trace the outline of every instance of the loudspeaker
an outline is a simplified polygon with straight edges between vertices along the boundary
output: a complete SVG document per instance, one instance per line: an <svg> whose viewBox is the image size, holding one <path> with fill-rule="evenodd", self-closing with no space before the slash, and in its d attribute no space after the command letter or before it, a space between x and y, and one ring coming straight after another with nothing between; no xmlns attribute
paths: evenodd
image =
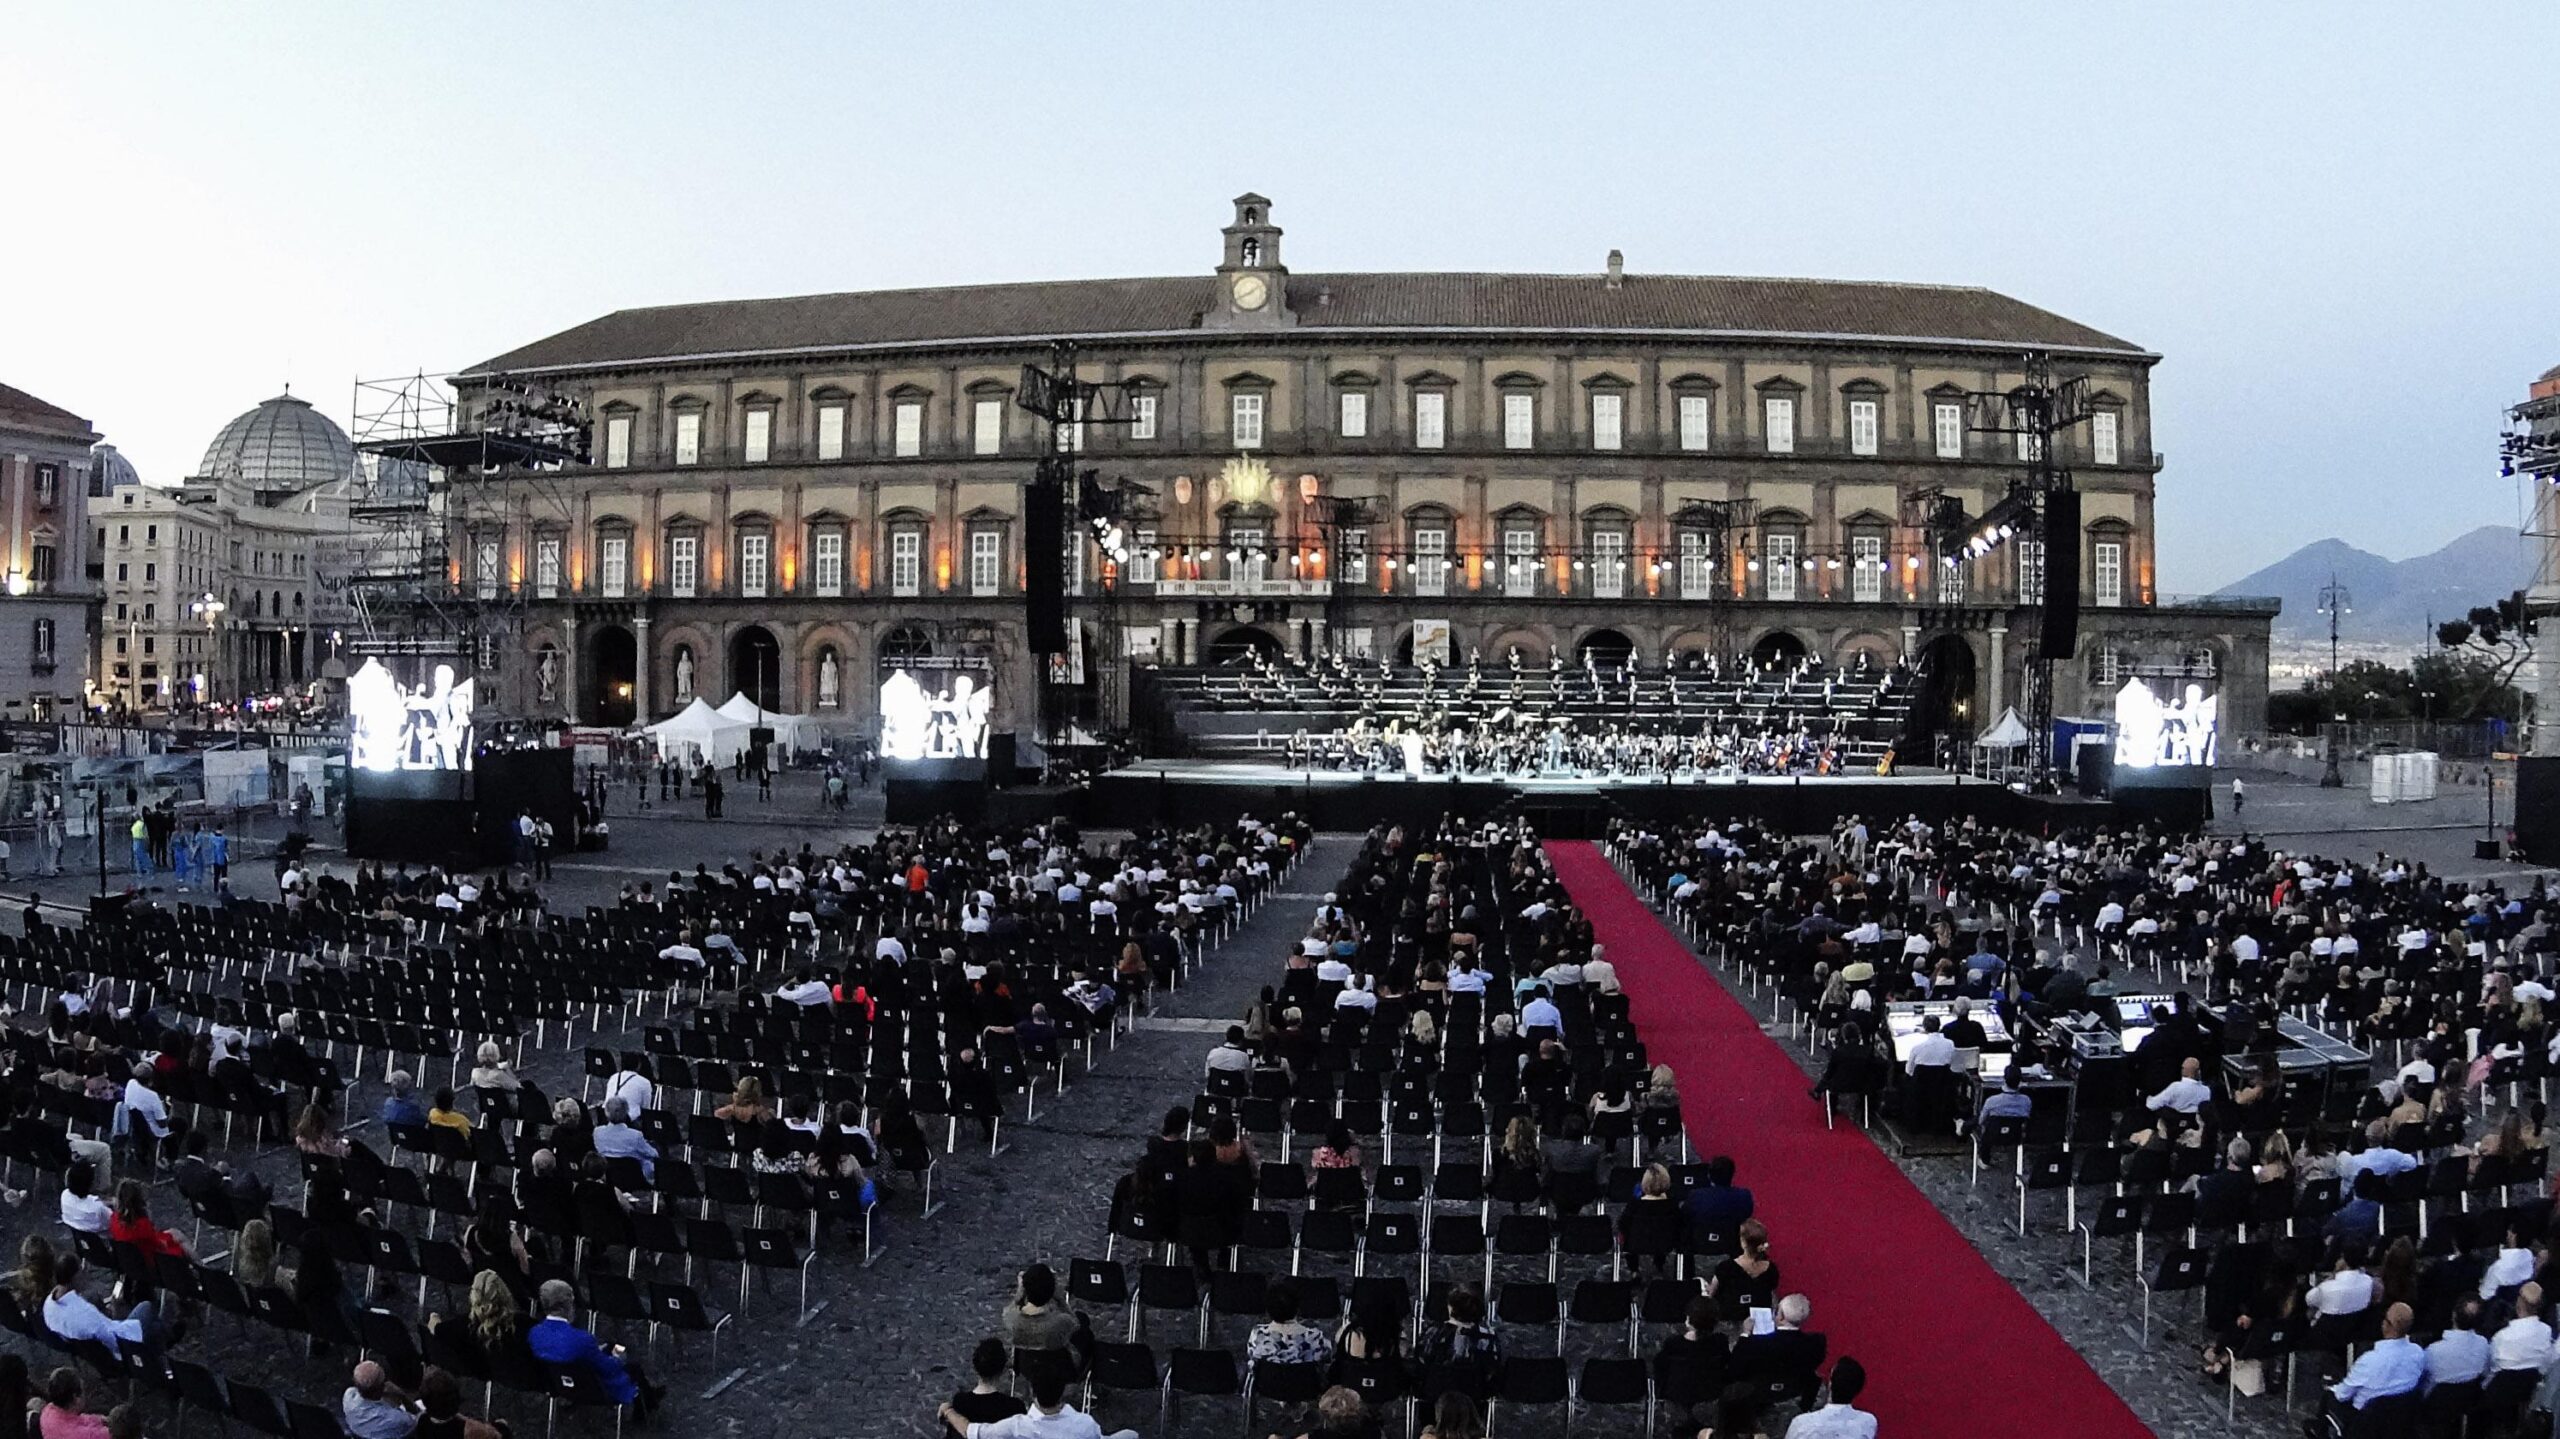
<svg viewBox="0 0 2560 1439"><path fill-rule="evenodd" d="M2560 864L2560 757L2522 757L2517 760L2514 823L2518 850L2525 860L2541 865Z"/></svg>
<svg viewBox="0 0 2560 1439"><path fill-rule="evenodd" d="M2071 659L2076 649L2080 588L2080 497L2077 491L2061 490L2045 496L2042 532L2043 585L2040 642L2042 656L2057 662Z"/></svg>
<svg viewBox="0 0 2560 1439"><path fill-rule="evenodd" d="M1066 524L1065 496L1055 481L1035 481L1025 492L1025 611L1029 650L1044 655L1064 653L1068 646L1064 600Z"/></svg>

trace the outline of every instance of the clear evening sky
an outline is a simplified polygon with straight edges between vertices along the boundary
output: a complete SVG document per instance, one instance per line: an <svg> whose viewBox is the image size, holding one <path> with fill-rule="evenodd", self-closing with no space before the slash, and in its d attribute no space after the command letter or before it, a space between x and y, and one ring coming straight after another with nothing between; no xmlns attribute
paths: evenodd
<svg viewBox="0 0 2560 1439"><path fill-rule="evenodd" d="M10 158L0 220L0 378L86 415L155 482L179 479L223 420L287 384L344 422L353 377L453 368L615 308L688 300L999 280L1206 272L1234 193L1274 196L1292 268L1596 271L1613 245L1633 270L1978 283L2157 349L2162 585L2200 592L2326 534L2399 558L2519 511L2493 455L2501 410L2560 355L2560 178L2548 115L2560 6L2205 4L2018 6L1149 5L101 4L35 3L14 9L0 41L0 127Z"/></svg>

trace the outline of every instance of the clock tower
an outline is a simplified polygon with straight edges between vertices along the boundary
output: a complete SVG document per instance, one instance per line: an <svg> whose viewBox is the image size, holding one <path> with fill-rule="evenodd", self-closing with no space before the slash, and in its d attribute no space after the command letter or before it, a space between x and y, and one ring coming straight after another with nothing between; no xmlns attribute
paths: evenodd
<svg viewBox="0 0 2560 1439"><path fill-rule="evenodd" d="M1216 300L1204 321L1220 327L1267 328L1293 325L1286 294L1287 271L1280 261L1281 230L1270 221L1271 201L1250 192L1234 199L1235 221L1223 229L1223 258L1217 270Z"/></svg>

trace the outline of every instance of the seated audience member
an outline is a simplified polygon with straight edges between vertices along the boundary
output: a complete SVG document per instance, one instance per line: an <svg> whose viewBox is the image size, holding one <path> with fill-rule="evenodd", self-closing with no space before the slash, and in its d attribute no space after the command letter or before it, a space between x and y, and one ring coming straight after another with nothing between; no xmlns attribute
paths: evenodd
<svg viewBox="0 0 2560 1439"><path fill-rule="evenodd" d="M1498 1334L1486 1321L1482 1292L1463 1284L1449 1293L1446 1320L1432 1331L1424 1343L1420 1357L1426 1371L1474 1396L1489 1398L1496 1392L1496 1372L1504 1359Z"/></svg>
<svg viewBox="0 0 2560 1439"><path fill-rule="evenodd" d="M428 1121L427 1107L417 1094L413 1076L405 1070L394 1072L389 1079L390 1091L379 1106L378 1117L386 1126L410 1128L423 1127Z"/></svg>
<svg viewBox="0 0 2560 1439"><path fill-rule="evenodd" d="M44 1328L65 1341L99 1340L112 1352L119 1352L124 1344L165 1344L173 1332L160 1321L155 1303L146 1299L132 1305L123 1320L112 1319L79 1290L83 1263L77 1253L59 1255L54 1272L54 1286L39 1311Z"/></svg>
<svg viewBox="0 0 2560 1439"><path fill-rule="evenodd" d="M60 1221L71 1230L100 1235L108 1234L113 1218L113 1207L95 1194L96 1170L86 1161L75 1161L67 1169L59 1207Z"/></svg>
<svg viewBox="0 0 2560 1439"><path fill-rule="evenodd" d="M1876 1439L1878 1431L1876 1417L1853 1406L1865 1387L1866 1377L1858 1360L1845 1356L1836 1362L1829 1379L1825 1404L1796 1417L1785 1432L1785 1439Z"/></svg>
<svg viewBox="0 0 2560 1439"><path fill-rule="evenodd" d="M2362 1244L2351 1244L2339 1252L2331 1275L2312 1287L2306 1298L2306 1307L2317 1317L2358 1314L2371 1306L2375 1300L2376 1282L2367 1268L2370 1253Z"/></svg>
<svg viewBox="0 0 2560 1439"><path fill-rule="evenodd" d="M2539 1282L2528 1282L2521 1287L2516 1299L2514 1316L2492 1336L2492 1370L2498 1374L2521 1369L2543 1370L2551 1364L2554 1345L2553 1329L2540 1314L2544 1295Z"/></svg>
<svg viewBox="0 0 2560 1439"><path fill-rule="evenodd" d="M129 1178L119 1183L115 1208L107 1231L112 1241L133 1245L154 1256L181 1259L188 1257L188 1249L184 1240L153 1223L148 1210L147 1192L141 1182Z"/></svg>
<svg viewBox="0 0 2560 1439"><path fill-rule="evenodd" d="M594 1129L591 1138L594 1152L607 1158L632 1158L639 1161L643 1177L654 1183L657 1148L632 1123L633 1117L625 1100L616 1098L607 1101L604 1108L605 1122Z"/></svg>
<svg viewBox="0 0 2560 1439"><path fill-rule="evenodd" d="M1723 1387L1729 1360L1729 1344L1718 1328L1720 1313L1716 1300L1702 1295L1689 1300L1681 1332L1666 1338L1654 1357L1653 1375L1659 1397L1680 1412L1712 1399Z"/></svg>
<svg viewBox="0 0 2560 1439"><path fill-rule="evenodd" d="M1057 1304L1056 1274L1046 1265L1034 1265L1020 1272L1015 1291L1000 1312L999 1332L1008 1346L1014 1349L1064 1350L1071 1346L1077 1327L1075 1316Z"/></svg>
<svg viewBox="0 0 2560 1439"><path fill-rule="evenodd" d="M2342 1433L2346 1426L2341 1410L2362 1410L2376 1400L2417 1391L2423 1381L2427 1364L2422 1352L2408 1337L2415 1320L2410 1305L2395 1302L2383 1315L2380 1341L2359 1355L2343 1379L2331 1389L2331 1421Z"/></svg>
<svg viewBox="0 0 2560 1439"><path fill-rule="evenodd" d="M1266 1297L1267 1321L1255 1327L1248 1337L1246 1358L1254 1364L1322 1364L1332 1359L1333 1341L1322 1329L1304 1323L1300 1317L1300 1300L1297 1286L1285 1278L1269 1285Z"/></svg>
<svg viewBox="0 0 2560 1439"><path fill-rule="evenodd" d="M105 1417L81 1411L82 1384L77 1370L67 1366L54 1369L45 1384L43 1404L32 1429L44 1439L113 1439Z"/></svg>
<svg viewBox="0 0 2560 1439"><path fill-rule="evenodd" d="M470 1075L470 1085L475 1089L515 1092L521 1089L521 1080L505 1058L502 1047L494 1040L485 1040L476 1049L474 1066Z"/></svg>
<svg viewBox="0 0 2560 1439"><path fill-rule="evenodd" d="M2425 1348L2425 1387L2430 1391L2441 1385L2466 1383L2485 1378L2490 1367L2492 1350L2490 1340L2478 1332L2483 1319L2483 1308L2479 1300L2466 1299L2456 1307L2443 1334Z"/></svg>
<svg viewBox="0 0 2560 1439"><path fill-rule="evenodd" d="M664 1399L664 1389L648 1381L638 1368L628 1363L621 1345L606 1346L573 1321L577 1300L575 1288L566 1281L554 1279L543 1282L537 1299L543 1318L526 1333L531 1354L539 1361L586 1372L597 1381L606 1395L616 1403L637 1403L644 1413L656 1410Z"/></svg>
<svg viewBox="0 0 2560 1439"><path fill-rule="evenodd" d="M963 1417L951 1404L943 1405L938 1417L959 1439L1103 1439L1103 1430L1090 1416L1068 1406L1065 1398L1070 1376L1064 1366L1043 1365L1034 1367L1029 1376L1033 1406L1028 1412L990 1422L973 1422ZM1120 1430L1110 1439L1137 1439L1135 1431Z"/></svg>
<svg viewBox="0 0 2560 1439"><path fill-rule="evenodd" d="M427 1111L427 1122L430 1126L451 1129L468 1138L474 1126L471 1118L458 1109L455 1092L449 1088L442 1088L436 1092L433 1103Z"/></svg>
<svg viewBox="0 0 2560 1439"><path fill-rule="evenodd" d="M1355 1389L1337 1385L1322 1390L1315 1405L1313 1425L1300 1435L1298 1439L1380 1439L1382 1430L1378 1419Z"/></svg>
<svg viewBox="0 0 2560 1439"><path fill-rule="evenodd" d="M1828 1348L1824 1336L1804 1330L1811 1317L1810 1299L1798 1292L1782 1297L1776 1306L1773 1329L1769 1333L1748 1335L1735 1342L1732 1364L1735 1377L1747 1379L1791 1380L1809 1397L1815 1392L1816 1373Z"/></svg>
<svg viewBox="0 0 2560 1439"><path fill-rule="evenodd" d="M416 1399L422 1414L411 1434L411 1439L507 1439L507 1431L494 1424L462 1414L462 1389L454 1376L438 1367L424 1370Z"/></svg>
<svg viewBox="0 0 2560 1439"><path fill-rule="evenodd" d="M1023 1414L1025 1410L1024 1402L1005 1390L1009 1354L1003 1340L991 1337L979 1341L970 1360L975 1383L954 1395L943 1408L969 1424L991 1424Z"/></svg>
<svg viewBox="0 0 2560 1439"><path fill-rule="evenodd" d="M341 1420L350 1439L408 1439L419 1426L418 1415L402 1400L381 1364L368 1360L355 1365L349 1387L341 1394Z"/></svg>
<svg viewBox="0 0 2560 1439"><path fill-rule="evenodd" d="M2027 1118L2032 1112L2032 1098L2020 1089L2022 1075L2018 1066L2012 1062L2004 1071L2000 1088L1984 1097L1979 1108L1979 1119L1985 1121L1996 1118Z"/></svg>
<svg viewBox="0 0 2560 1439"><path fill-rule="evenodd" d="M2201 1061L2191 1056L2182 1062L2180 1077L2146 1100L2146 1108L2155 1112L2165 1111L2188 1117L2194 1117L2211 1098L2211 1089L2201 1081Z"/></svg>

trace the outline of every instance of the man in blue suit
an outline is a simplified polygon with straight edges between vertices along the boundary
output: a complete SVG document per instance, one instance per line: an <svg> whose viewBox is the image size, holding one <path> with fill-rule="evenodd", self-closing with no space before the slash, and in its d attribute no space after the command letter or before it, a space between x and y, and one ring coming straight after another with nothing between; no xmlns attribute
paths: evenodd
<svg viewBox="0 0 2560 1439"><path fill-rule="evenodd" d="M533 1357L544 1363L591 1373L604 1391L615 1403L638 1403L643 1413L654 1411L664 1398L664 1387L650 1383L637 1367L626 1362L620 1346L604 1346L590 1332L575 1325L576 1291L568 1282L555 1279L544 1282L537 1295L542 1320L528 1331L527 1338Z"/></svg>

